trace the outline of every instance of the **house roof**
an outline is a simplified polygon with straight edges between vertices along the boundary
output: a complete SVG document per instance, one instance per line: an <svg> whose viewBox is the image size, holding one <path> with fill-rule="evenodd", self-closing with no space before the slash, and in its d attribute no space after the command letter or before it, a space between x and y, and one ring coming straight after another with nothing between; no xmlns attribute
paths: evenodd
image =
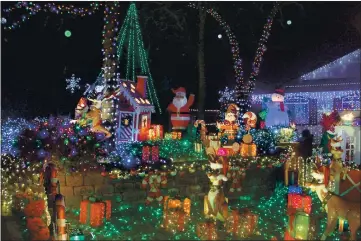
<svg viewBox="0 0 361 241"><path fill-rule="evenodd" d="M345 55L316 69L299 77L300 80L310 80L327 79L342 78L353 77L360 78L360 58L361 50L358 49Z"/></svg>
<svg viewBox="0 0 361 241"><path fill-rule="evenodd" d="M361 69L360 67L361 63L361 50L358 49L341 57L327 64L301 76L298 78L292 80L285 85L284 86L286 93L309 92L340 91L351 90L359 90L361 85L360 83ZM273 93L273 92L277 84L265 84L258 82L256 85L255 95L262 94Z"/></svg>
<svg viewBox="0 0 361 241"><path fill-rule="evenodd" d="M136 83L132 81L119 79L120 85L120 91L118 95L122 94L129 102L135 109L136 111L145 112L155 112L155 108L147 98L143 98L141 94L136 90Z"/></svg>

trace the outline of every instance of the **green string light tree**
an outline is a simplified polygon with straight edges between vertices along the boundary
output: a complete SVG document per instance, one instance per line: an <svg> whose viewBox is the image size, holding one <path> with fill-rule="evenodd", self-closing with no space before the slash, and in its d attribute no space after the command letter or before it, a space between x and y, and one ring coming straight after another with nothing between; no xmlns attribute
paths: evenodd
<svg viewBox="0 0 361 241"><path fill-rule="evenodd" d="M133 2L129 8L124 22L120 30L118 37L117 57L119 62L121 63L123 59L126 59L126 65L124 73L127 80L136 81L136 75L144 75L148 77L147 86L148 95L152 104L157 108L160 114L162 113L156 91L154 85L153 79L151 74L148 62L148 57L145 49L141 32L141 29L137 12L136 6ZM125 57L124 55L128 55Z"/></svg>

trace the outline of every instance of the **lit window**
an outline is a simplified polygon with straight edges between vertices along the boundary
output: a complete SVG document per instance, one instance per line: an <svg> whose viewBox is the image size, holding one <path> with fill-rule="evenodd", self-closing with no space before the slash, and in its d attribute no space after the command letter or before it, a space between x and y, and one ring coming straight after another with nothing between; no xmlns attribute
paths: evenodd
<svg viewBox="0 0 361 241"><path fill-rule="evenodd" d="M290 121L294 122L297 124L309 124L309 100L305 98L301 97L294 97L291 99L286 99L285 102L286 106L287 106L290 113Z"/></svg>
<svg viewBox="0 0 361 241"><path fill-rule="evenodd" d="M143 105L144 103L145 105L145 102L141 97L140 99Z"/></svg>
<svg viewBox="0 0 361 241"><path fill-rule="evenodd" d="M132 91L130 92L135 93L135 90L133 89L130 90Z"/></svg>
<svg viewBox="0 0 361 241"><path fill-rule="evenodd" d="M126 87L127 87L127 84L123 82L123 86Z"/></svg>
<svg viewBox="0 0 361 241"><path fill-rule="evenodd" d="M145 102L148 104L150 104L149 100L146 99Z"/></svg>
<svg viewBox="0 0 361 241"><path fill-rule="evenodd" d="M354 95L350 95L352 96L346 96L342 97L342 110L360 110L360 96Z"/></svg>
<svg viewBox="0 0 361 241"><path fill-rule="evenodd" d="M131 88L134 89L136 87L132 84L131 83Z"/></svg>
<svg viewBox="0 0 361 241"><path fill-rule="evenodd" d="M140 104L140 102L138 98L135 98L135 99L138 104Z"/></svg>

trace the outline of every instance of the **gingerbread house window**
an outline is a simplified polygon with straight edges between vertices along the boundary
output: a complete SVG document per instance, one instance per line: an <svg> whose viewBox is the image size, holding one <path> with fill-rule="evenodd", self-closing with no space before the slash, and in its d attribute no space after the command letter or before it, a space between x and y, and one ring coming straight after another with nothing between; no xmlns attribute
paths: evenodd
<svg viewBox="0 0 361 241"><path fill-rule="evenodd" d="M309 124L310 120L310 115L309 117L310 109L309 100L305 98L300 96L295 96L297 97L287 98L285 99L285 103L288 108L290 116L290 121L294 122L297 124L305 124L303 125Z"/></svg>

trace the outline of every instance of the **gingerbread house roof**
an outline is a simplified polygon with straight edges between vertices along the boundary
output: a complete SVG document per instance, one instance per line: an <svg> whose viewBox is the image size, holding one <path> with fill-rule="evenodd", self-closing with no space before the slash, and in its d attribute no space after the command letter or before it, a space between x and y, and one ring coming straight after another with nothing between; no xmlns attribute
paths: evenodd
<svg viewBox="0 0 361 241"><path fill-rule="evenodd" d="M119 95L123 95L129 102L135 110L135 111L144 112L155 112L155 108L154 107L146 96L146 81L138 78L138 82L136 83L132 81L127 80L119 79L120 86L120 90L118 94ZM145 77L140 77L143 78Z"/></svg>

